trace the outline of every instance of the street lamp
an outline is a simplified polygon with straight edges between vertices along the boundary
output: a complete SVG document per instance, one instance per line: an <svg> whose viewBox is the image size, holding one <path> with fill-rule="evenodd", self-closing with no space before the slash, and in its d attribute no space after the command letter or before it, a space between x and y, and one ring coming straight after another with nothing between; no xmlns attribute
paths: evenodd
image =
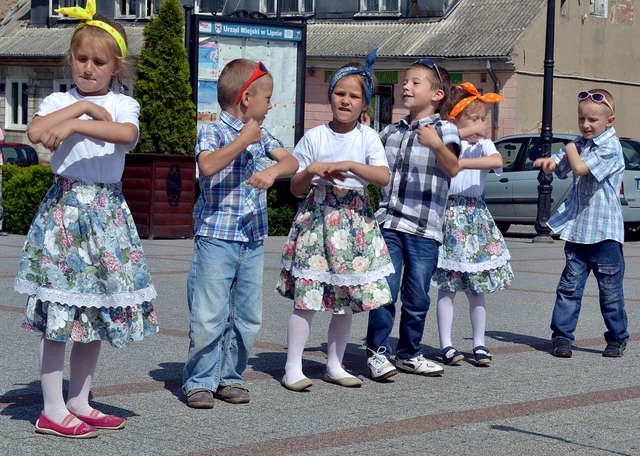
<svg viewBox="0 0 640 456"><path fill-rule="evenodd" d="M551 154L552 134L552 110L553 88L554 46L555 6L555 0L547 0L547 13L544 70L543 83L543 94L541 140L541 157L549 157ZM550 235L551 230L546 223L549 219L551 207L552 178L552 174L547 174L540 170L537 178L539 183L538 190L537 215L535 225L536 235L533 240L535 242L554 242Z"/></svg>

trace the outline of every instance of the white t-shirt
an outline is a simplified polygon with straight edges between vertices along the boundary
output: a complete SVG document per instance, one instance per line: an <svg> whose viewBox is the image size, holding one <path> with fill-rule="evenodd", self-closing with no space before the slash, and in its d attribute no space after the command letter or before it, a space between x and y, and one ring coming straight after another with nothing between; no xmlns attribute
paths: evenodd
<svg viewBox="0 0 640 456"><path fill-rule="evenodd" d="M302 139L296 144L293 154L299 162L298 173L314 162L325 162L354 161L374 166L388 166L385 151L377 132L370 127L357 123L355 128L347 133L336 133L326 124L315 127L306 132ZM369 183L349 172L344 181L336 181L337 185L357 189L366 187ZM327 183L326 181L315 175L311 184Z"/></svg>
<svg viewBox="0 0 640 456"><path fill-rule="evenodd" d="M449 190L449 195L461 195L471 197L480 197L484 192L486 176L490 170L463 169L455 177L451 179ZM478 158L488 156L499 153L490 139L481 139L476 143L472 144L463 139L461 142L461 153L459 158ZM493 170L498 175L502 174L502 167Z"/></svg>
<svg viewBox="0 0 640 456"><path fill-rule="evenodd" d="M125 145L106 142L78 134L74 134L62 141L51 157L51 167L54 173L65 176L75 178L88 183L115 183L120 181L123 173L125 158L125 154L135 146L137 140L131 144ZM65 92L55 92L45 98L41 103L35 115L44 116L59 110L81 100L86 100L103 107L111 114L112 121L122 123L130 123L139 128L138 118L140 107L136 100L126 95L109 92L103 96L82 97L75 88ZM89 116L83 114L80 119L91 120Z"/></svg>

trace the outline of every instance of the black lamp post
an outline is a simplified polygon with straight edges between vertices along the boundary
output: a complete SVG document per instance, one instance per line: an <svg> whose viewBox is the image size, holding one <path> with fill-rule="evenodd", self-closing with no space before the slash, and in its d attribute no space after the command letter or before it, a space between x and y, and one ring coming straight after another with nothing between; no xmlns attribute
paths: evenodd
<svg viewBox="0 0 640 456"><path fill-rule="evenodd" d="M555 5L555 0L547 0L547 13L544 70L541 139L541 156L547 157L551 156L552 132L552 109L553 87L554 47ZM538 176L538 191L537 214L535 225L536 235L533 240L535 242L554 242L550 235L551 230L546 224L549 218L551 209L552 175L546 174L541 170Z"/></svg>

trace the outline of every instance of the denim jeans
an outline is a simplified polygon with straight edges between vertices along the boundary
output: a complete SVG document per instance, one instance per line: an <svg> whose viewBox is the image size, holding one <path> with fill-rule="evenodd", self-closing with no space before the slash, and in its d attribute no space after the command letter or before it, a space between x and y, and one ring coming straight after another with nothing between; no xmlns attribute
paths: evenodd
<svg viewBox="0 0 640 456"><path fill-rule="evenodd" d="M261 325L264 252L262 241L250 242L237 242L197 236L194 243L193 257L187 284L187 295L190 314L190 342L187 361L183 373L183 389L185 393L196 388L204 388L214 391L220 386L232 384L244 384L242 374L246 367L250 351Z"/></svg>
<svg viewBox="0 0 640 456"><path fill-rule="evenodd" d="M397 358L406 359L414 357L421 353L420 345L424 331L426 315L430 305L429 290L431 277L437 265L439 244L434 240L415 235L388 229L381 229L382 233L390 253L395 270L394 274L387 277L392 296L391 303L370 312L366 340L367 347L375 351L384 346L388 355L393 353L390 346L389 339L394 323L398 293L401 293L401 311L399 331L399 340L395 351Z"/></svg>
<svg viewBox="0 0 640 456"><path fill-rule="evenodd" d="M624 306L623 281L625 268L622 245L618 241L606 240L595 244L581 244L566 242L564 248L566 259L566 264L556 290L556 299L551 322L552 338L561 337L571 341L575 339L574 333L578 320L584 288L588 275L592 270L598 283L600 308L607 330L604 335L605 341L622 341L628 339L629 335L627 329L627 316Z"/></svg>

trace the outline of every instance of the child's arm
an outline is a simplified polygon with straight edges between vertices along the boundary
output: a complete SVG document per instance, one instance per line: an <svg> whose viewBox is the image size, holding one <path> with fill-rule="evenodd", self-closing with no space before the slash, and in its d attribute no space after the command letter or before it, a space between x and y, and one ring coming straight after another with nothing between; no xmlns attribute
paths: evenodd
<svg viewBox="0 0 640 456"><path fill-rule="evenodd" d="M298 168L298 160L284 148L276 148L269 153L278 163L268 168L253 174L247 181L248 184L261 189L266 189L271 187L277 178L292 175Z"/></svg>
<svg viewBox="0 0 640 456"><path fill-rule="evenodd" d="M460 170L465 169L471 169L488 170L501 168L503 166L503 162L501 154L495 153L490 155L481 157L473 158L463 158L458 160Z"/></svg>
<svg viewBox="0 0 640 456"><path fill-rule="evenodd" d="M325 176L320 176L326 179L332 181L336 179L341 180L345 179L344 172L350 172L368 182L374 185L384 187L389 183L390 173L388 166L376 166L354 161L342 161L340 162L330 163L325 172Z"/></svg>
<svg viewBox="0 0 640 456"><path fill-rule="evenodd" d="M60 142L76 132L98 139L120 143L120 141L112 141L108 139L99 137L92 133L92 128L86 129L87 125L77 125L74 121L79 121L79 117L85 114L92 118L94 121L111 122L111 116L107 110L102 107L88 101L83 100L43 116L35 116L29 124L27 131L28 138L33 143L40 143L51 150L55 150ZM133 140L122 142L126 144L134 142L137 136L137 128ZM79 127L82 131L76 131Z"/></svg>
<svg viewBox="0 0 640 456"><path fill-rule="evenodd" d="M260 141L260 135L261 131L258 122L253 119L249 119L245 124L241 130L239 136L232 142L214 152L209 150L203 150L198 156L198 166L201 174L208 177L216 174L226 167L241 153L250 145Z"/></svg>
<svg viewBox="0 0 640 456"><path fill-rule="evenodd" d="M443 143L434 126L432 125L428 125L424 126L420 126L417 131L418 142L430 148L435 154L438 165L448 177L454 177L459 171L458 159L452 147Z"/></svg>
<svg viewBox="0 0 640 456"><path fill-rule="evenodd" d="M565 156L568 163L574 175L581 176L588 174L590 171L580 155L575 143L571 142L565 146Z"/></svg>

